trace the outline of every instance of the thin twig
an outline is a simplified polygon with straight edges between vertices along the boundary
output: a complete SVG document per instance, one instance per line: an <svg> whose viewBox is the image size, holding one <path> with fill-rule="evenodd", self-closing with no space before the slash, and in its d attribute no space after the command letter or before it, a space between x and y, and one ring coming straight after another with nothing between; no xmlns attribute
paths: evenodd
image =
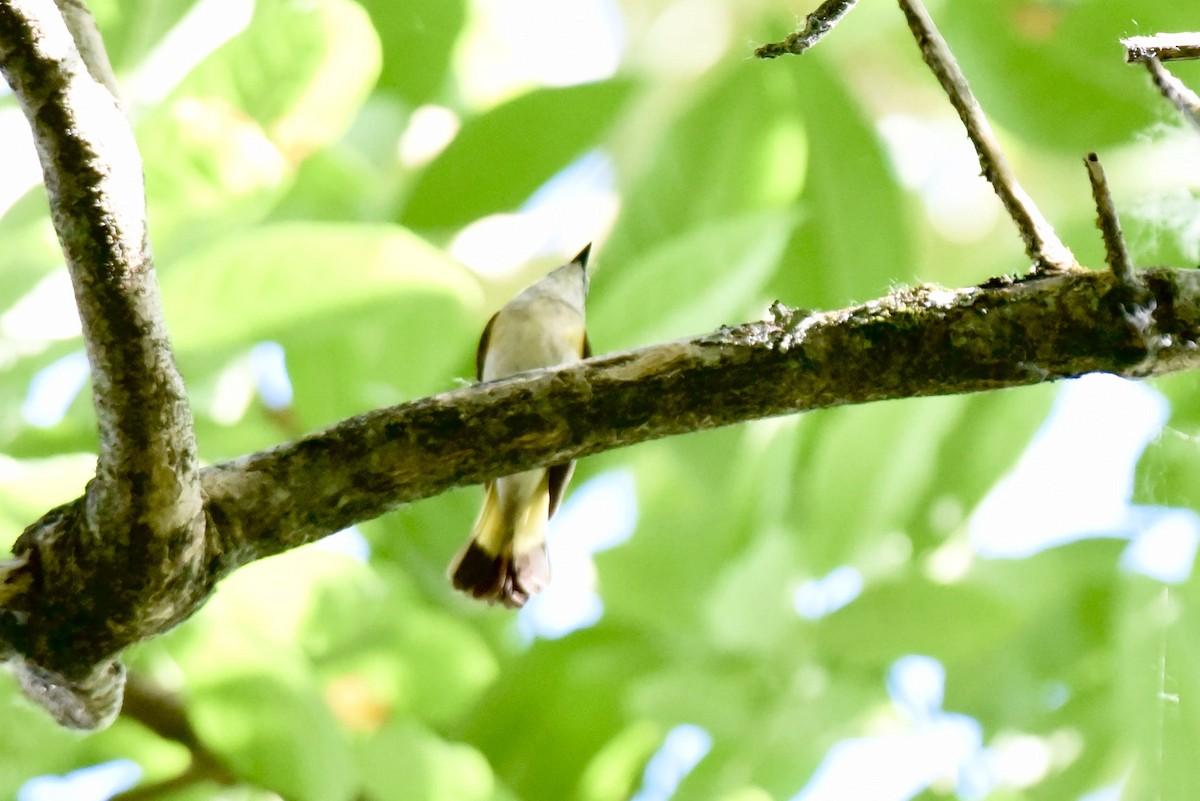
<svg viewBox="0 0 1200 801"><path fill-rule="evenodd" d="M1104 171L1097 154L1092 152L1085 157L1084 162L1087 169L1094 199L1098 214L1097 225L1102 234L1106 252L1106 261L1116 277L1124 284L1131 286L1135 285L1134 269L1122 233L1119 219L1107 183Z"/></svg>
<svg viewBox="0 0 1200 801"><path fill-rule="evenodd" d="M1016 179L981 108L946 42L937 29L920 0L900 0L900 4L925 61L938 79L960 117L977 152L983 173L994 189L1019 230L1036 274L1064 273L1079 266L1073 254L1057 236L1052 227Z"/></svg>
<svg viewBox="0 0 1200 801"><path fill-rule="evenodd" d="M1200 59L1200 32L1182 32L1180 33L1165 33L1147 36L1136 36L1122 39L1121 44L1126 48L1126 62L1131 63L1145 61L1152 58L1162 61Z"/></svg>
<svg viewBox="0 0 1200 801"><path fill-rule="evenodd" d="M158 781L140 785L112 796L108 801L152 801L159 799L168 798L180 791L208 781L220 783L204 772L203 768L193 764L183 772L175 776Z"/></svg>
<svg viewBox="0 0 1200 801"><path fill-rule="evenodd" d="M194 730L179 699L172 693L136 674L130 674L127 679L122 716L139 723L163 738L179 743L189 751L192 763L183 773L170 778L136 787L115 796L113 801L142 801L166 796L170 792L202 782L212 782L223 785L239 784L239 778L225 766L222 760L210 751Z"/></svg>
<svg viewBox="0 0 1200 801"><path fill-rule="evenodd" d="M83 0L54 0L74 40L85 65L94 79L106 87L114 97L119 97L118 86L102 39L94 19Z"/></svg>
<svg viewBox="0 0 1200 801"><path fill-rule="evenodd" d="M1167 100L1173 104L1180 112L1196 129L1200 132L1200 97L1185 85L1166 68L1157 57L1148 57L1143 62L1150 73L1156 86Z"/></svg>
<svg viewBox="0 0 1200 801"><path fill-rule="evenodd" d="M187 717L182 702L176 694L136 673L128 674L122 715L141 724L161 737L181 744L196 756L213 761L217 761L202 742Z"/></svg>
<svg viewBox="0 0 1200 801"><path fill-rule="evenodd" d="M755 49L754 56L761 59L769 59L789 54L800 55L827 35L858 1L856 0L825 0L815 11L806 16L804 28L789 35L780 42L766 44Z"/></svg>

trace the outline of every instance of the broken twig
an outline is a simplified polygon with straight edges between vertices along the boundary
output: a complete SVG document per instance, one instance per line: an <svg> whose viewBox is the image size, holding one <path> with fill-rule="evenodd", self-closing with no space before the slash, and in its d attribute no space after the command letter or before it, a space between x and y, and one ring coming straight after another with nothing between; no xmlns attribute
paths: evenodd
<svg viewBox="0 0 1200 801"><path fill-rule="evenodd" d="M1122 283L1132 286L1135 282L1133 266L1126 247L1119 220L1107 183L1104 171L1097 154L1093 152L1085 156L1084 163L1087 169L1098 216L1097 225L1102 234L1106 253L1106 261L1114 274Z"/></svg>

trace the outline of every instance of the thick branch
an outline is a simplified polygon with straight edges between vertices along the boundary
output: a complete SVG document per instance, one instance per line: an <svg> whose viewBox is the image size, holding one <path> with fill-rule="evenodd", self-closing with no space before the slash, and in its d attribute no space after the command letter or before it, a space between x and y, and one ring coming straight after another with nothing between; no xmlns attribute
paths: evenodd
<svg viewBox="0 0 1200 801"><path fill-rule="evenodd" d="M1200 271L1158 269L1138 274L1145 287L1136 292L1109 272L1074 271L1061 276L993 281L982 287L954 290L926 286L895 291L882 299L839 311L809 314L775 305L770 318L695 338L593 359L561 369L537 371L368 413L288 444L207 469L202 473L211 538L192 564L204 564L205 574L194 576L189 565L162 561L157 585L189 588L163 601L173 604L169 616L145 617L130 613L111 585L119 582L132 553L111 549L90 561L93 577L77 586L78 539L72 535L86 499L64 505L30 527L13 548L28 564L7 578L26 577L25 589L14 590L8 616L0 615L0 641L33 662L70 675L89 675L95 665L133 642L159 634L198 608L205 598L195 588L209 587L242 564L307 543L411 501L502 475L650 440L811 409L888 399L980 391L1024 385L1097 371L1134 377L1200 367ZM127 624L96 626L107 615Z"/></svg>
<svg viewBox="0 0 1200 801"><path fill-rule="evenodd" d="M1033 262L1035 272L1048 274L1064 272L1079 267L1073 254L1058 237L1052 227L1020 184L1012 171L986 118L955 58L920 0L900 0L900 4L925 62L938 79L967 130L968 135L976 149L983 172L1016 225L1024 242L1026 253Z"/></svg>
<svg viewBox="0 0 1200 801"><path fill-rule="evenodd" d="M53 220L73 284L90 365L99 436L97 477L89 484L86 503L55 518L43 537L66 535L73 540L72 567L58 566L60 585L110 595L116 603L103 616L92 615L92 627L114 634L174 620L178 593L202 598L206 591L204 520L190 410L166 332L147 239L142 169L132 131L114 95L90 73L54 0L0 0L0 69L31 123L42 167ZM45 664L30 664L21 682L32 695L68 699L75 688L80 696L59 717L78 725L95 726L111 718L113 698L119 703L120 689L104 685L108 679L118 680L123 672L94 653L90 666L62 676ZM105 56L83 5L63 0L92 66L103 80L111 80ZM159 565L172 562L181 568L166 585ZM21 653L39 650L31 644L17 644Z"/></svg>
<svg viewBox="0 0 1200 801"><path fill-rule="evenodd" d="M1154 294L1150 321L1131 303L1129 287L1110 273L1083 272L960 290L925 287L898 290L880 300L843 310L808 315L776 305L772 319L723 329L711 335L593 359L568 368L534 372L369 413L281 447L205 470L204 483L212 515L221 523L224 570L299 545L404 503L534 466L558 463L635 443L777 415L877 400L992 390L1101 371L1134 377L1200 366L1200 271L1159 270L1141 274Z"/></svg>

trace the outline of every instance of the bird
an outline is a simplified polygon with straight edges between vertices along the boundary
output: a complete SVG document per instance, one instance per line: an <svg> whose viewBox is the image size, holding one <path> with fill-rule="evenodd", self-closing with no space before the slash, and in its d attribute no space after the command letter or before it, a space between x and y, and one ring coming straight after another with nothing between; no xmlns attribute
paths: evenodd
<svg viewBox="0 0 1200 801"><path fill-rule="evenodd" d="M451 563L449 573L453 587L473 597L517 609L549 583L550 568L545 541L546 525L558 508L575 467L573 462L534 469L486 481L484 502L469 539ZM587 266L591 248L590 242L574 258L523 290L492 316L484 328L477 351L476 375L482 383L529 370L572 363L590 357L591 349L585 327L585 302L589 285Z"/></svg>

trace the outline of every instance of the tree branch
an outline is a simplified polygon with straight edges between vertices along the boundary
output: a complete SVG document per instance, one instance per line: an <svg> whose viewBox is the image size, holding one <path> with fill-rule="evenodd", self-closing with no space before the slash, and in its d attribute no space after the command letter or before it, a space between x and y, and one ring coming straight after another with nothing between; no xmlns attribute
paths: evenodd
<svg viewBox="0 0 1200 801"><path fill-rule="evenodd" d="M235 785L240 781L201 741L188 720L182 704L173 694L135 674L130 674L127 682L122 715L141 724L162 738L174 741L188 749L192 762L182 774L161 781L136 787L114 796L112 801L139 801L167 796L172 791L198 783L210 781L223 785Z"/></svg>
<svg viewBox="0 0 1200 801"><path fill-rule="evenodd" d="M1135 36L1122 39L1121 44L1126 48L1126 62L1133 63L1156 59L1160 61L1181 60L1200 58L1200 32L1184 32L1182 33L1165 33L1147 36Z"/></svg>
<svg viewBox="0 0 1200 801"><path fill-rule="evenodd" d="M789 54L800 55L823 39L851 9L858 0L825 0L815 11L806 16L804 28L790 34L781 41L760 46L754 52L754 56L761 59L769 59Z"/></svg>
<svg viewBox="0 0 1200 801"><path fill-rule="evenodd" d="M924 60L938 79L967 130L968 135L976 149L983 172L1016 225L1025 244L1026 253L1033 262L1034 272L1042 274L1062 273L1079 267L1073 253L1058 237L1052 227L1020 184L1011 169L981 107L971 91L958 63L920 0L900 0L900 4Z"/></svg>
<svg viewBox="0 0 1200 801"><path fill-rule="evenodd" d="M34 126L54 219L76 290L93 374L101 450L97 475L83 497L52 510L26 529L14 546L14 559L0 565L0 658L12 659L23 688L66 725L87 728L107 724L120 706L125 673L116 657L128 645L164 632L199 608L219 579L248 562L304 544L412 501L469 484L649 440L805 410L886 399L990 390L1101 371L1134 377L1200 367L1200 271L1157 269L1140 274L1146 298L1113 273L1065 270L1074 260L1008 174L985 121L919 5L905 4L924 51L963 114L993 183L1025 216L1015 214L1039 271L1023 280L999 279L962 291L922 285L838 312L806 313L775 304L769 318L694 338L521 375L368 413L276 448L198 472L189 412L161 320L147 243L141 173L129 127L111 93L90 76L51 0L0 0L0 66Z"/></svg>
<svg viewBox="0 0 1200 801"><path fill-rule="evenodd" d="M69 29L53 0L1 0L0 5L0 69L30 122L42 167L53 220L73 284L90 366L99 434L98 473L87 489L86 503L61 512L39 534L42 539L71 538L72 563L47 572L36 564L10 565L17 576L30 570L51 594L74 592L94 597L105 593L121 601L91 618L90 627L108 634L90 638L86 668L64 673L47 663L16 664L23 688L44 702L66 704L56 716L72 725L91 727L109 722L119 707L121 670L113 661L127 632L173 619L177 594L205 596L207 567L197 559L206 554L204 521L191 413L167 338L147 237L142 169L132 131L113 93L92 74L111 85L111 70L85 8L72 0L63 0L73 23ZM26 656L47 650L45 643L16 642L16 649ZM167 584L159 566L167 561L181 566ZM70 31L83 37L90 73ZM111 572L118 553L122 568Z"/></svg>
<svg viewBox="0 0 1200 801"><path fill-rule="evenodd" d="M926 286L897 290L880 300L838 311L808 314L776 304L769 319L719 330L707 336L596 358L564 368L536 371L374 411L281 446L206 469L202 477L213 538L196 561L206 566L205 587L241 565L309 542L412 501L491 478L659 438L811 409L897 398L980 391L1031 384L1097 371L1135 377L1200 367L1200 271L1159 269L1140 274L1152 297L1141 303L1113 273L1084 271L1024 280L996 279L983 286L957 290ZM64 595L53 574L68 569L74 540L69 536L44 536L45 530L69 531L87 502L84 497L51 513L21 536L13 550L39 568L29 590L17 602L24 616L0 618L0 635L38 663L86 673L90 660L161 632L199 607L203 599L186 593L169 599L176 605L169 617L141 618L143 626L114 632L92 628L96 614L129 615L116 598L103 592ZM129 554L110 551L96 568L106 581L116 581ZM168 585L189 568L164 561L157 584Z"/></svg>
<svg viewBox="0 0 1200 801"><path fill-rule="evenodd" d="M74 41L82 59L93 79L103 85L115 99L120 97L117 83L97 26L89 10L83 0L54 0Z"/></svg>
<svg viewBox="0 0 1200 801"><path fill-rule="evenodd" d="M1158 58L1148 57L1143 62L1150 74L1155 85L1166 99L1174 105L1188 122L1198 131L1200 131L1200 97L1169 71Z"/></svg>
<svg viewBox="0 0 1200 801"><path fill-rule="evenodd" d="M1106 252L1106 261L1114 274L1125 286L1134 287L1135 283L1134 270L1121 229L1119 219L1108 186L1104 170L1096 153L1089 153L1084 160L1098 214L1097 225L1102 234Z"/></svg>

